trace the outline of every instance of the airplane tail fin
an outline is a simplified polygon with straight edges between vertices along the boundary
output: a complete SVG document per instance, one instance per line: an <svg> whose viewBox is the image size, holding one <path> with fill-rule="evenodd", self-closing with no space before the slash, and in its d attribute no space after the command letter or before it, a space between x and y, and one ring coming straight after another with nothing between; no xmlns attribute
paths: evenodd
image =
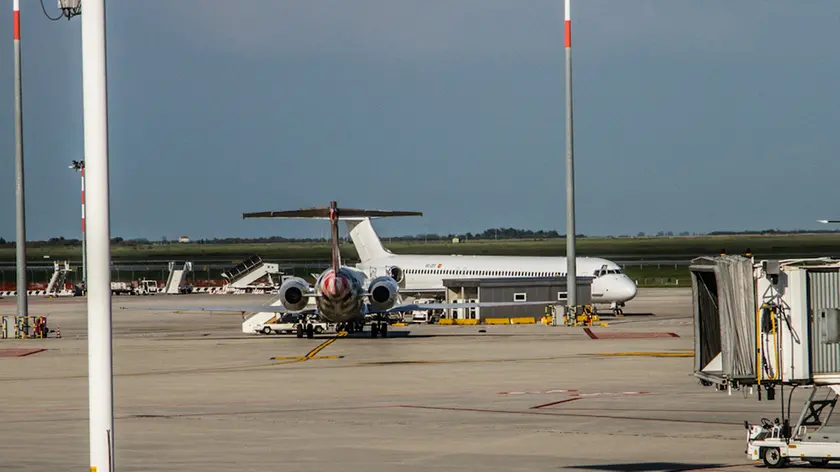
<svg viewBox="0 0 840 472"><path fill-rule="evenodd" d="M380 239L375 231L369 218L360 218L358 219L352 219L344 220L347 226L352 240L360 259L363 263L373 259L384 257L391 254L382 244Z"/></svg>
<svg viewBox="0 0 840 472"><path fill-rule="evenodd" d="M381 244L370 223L369 218L405 216L422 216L422 212L395 211L381 210L370 210L350 208L338 208L334 200L328 207L315 207L296 210L244 213L242 218L277 218L300 219L329 219L331 224L332 267L336 271L341 264L340 258L338 222L341 219L347 220L349 226L351 220L357 222L351 230L351 236L362 260L369 259L371 254L380 254L385 251ZM359 239L365 243L358 245L352 231L359 226L363 226L360 232L363 236ZM366 222L369 233L363 229ZM374 235L372 240L370 234Z"/></svg>

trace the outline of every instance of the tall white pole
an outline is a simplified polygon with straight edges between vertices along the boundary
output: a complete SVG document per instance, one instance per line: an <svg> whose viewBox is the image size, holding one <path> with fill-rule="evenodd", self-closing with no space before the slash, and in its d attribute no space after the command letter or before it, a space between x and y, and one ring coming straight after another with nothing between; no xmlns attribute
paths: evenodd
<svg viewBox="0 0 840 472"><path fill-rule="evenodd" d="M84 0L84 11L82 15L82 51L84 126L84 148L86 179L87 205L91 216L87 218L88 258L88 316L90 463L92 472L112 471L114 467L114 442L112 344L110 273L109 182L108 153L106 53L105 0Z"/></svg>
<svg viewBox="0 0 840 472"><path fill-rule="evenodd" d="M567 261L567 302L569 307L573 307L577 304L576 283L576 244L574 174L573 116L571 33L570 0L565 0L565 41L566 63L566 221Z"/></svg>
<svg viewBox="0 0 840 472"><path fill-rule="evenodd" d="M82 239L82 269L83 273L82 276L83 286L86 293L87 286L87 262L86 243L85 198L85 172L84 163L83 161L80 169L81 179L81 205L82 217L81 221Z"/></svg>
<svg viewBox="0 0 840 472"><path fill-rule="evenodd" d="M15 123L16 158L16 287L18 316L24 316L28 315L26 249L25 210L23 143L22 96L22 76L20 34L20 21L19 0L13 0L13 31L14 49Z"/></svg>

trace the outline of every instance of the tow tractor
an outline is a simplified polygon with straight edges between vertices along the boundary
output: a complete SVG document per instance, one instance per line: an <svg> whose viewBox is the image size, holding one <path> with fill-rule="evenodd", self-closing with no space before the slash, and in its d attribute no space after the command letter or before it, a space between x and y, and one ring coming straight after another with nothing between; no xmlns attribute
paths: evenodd
<svg viewBox="0 0 840 472"><path fill-rule="evenodd" d="M766 466L772 468L781 468L787 466L793 457L809 463L815 467L824 467L831 461L840 461L840 426L827 426L840 396L840 385L830 385L822 388L818 386L808 387L813 389L796 424L790 428L789 416L780 421L777 417L774 422L762 417L760 426L744 421L747 431L747 454L754 461L763 461ZM817 394L820 390L824 391L828 389L824 398L818 399Z"/></svg>

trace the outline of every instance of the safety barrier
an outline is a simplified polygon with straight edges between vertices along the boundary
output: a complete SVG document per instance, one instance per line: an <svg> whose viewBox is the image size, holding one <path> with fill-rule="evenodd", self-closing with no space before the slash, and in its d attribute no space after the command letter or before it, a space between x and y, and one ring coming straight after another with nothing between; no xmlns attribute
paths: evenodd
<svg viewBox="0 0 840 472"><path fill-rule="evenodd" d="M33 338L38 339L47 338L49 333L46 316L2 316L0 319L0 339L22 339Z"/></svg>
<svg viewBox="0 0 840 472"><path fill-rule="evenodd" d="M443 318L438 321L439 325L507 325L534 324L538 324L538 320L533 317L516 317L514 318L487 318L483 320L473 319L453 319ZM544 318L542 318L540 322L550 325L550 319L547 324Z"/></svg>
<svg viewBox="0 0 840 472"><path fill-rule="evenodd" d="M456 325L475 325L479 324L479 320L477 319L456 319L454 320Z"/></svg>
<svg viewBox="0 0 840 472"><path fill-rule="evenodd" d="M51 294L46 290L31 290L27 291L27 296L46 296L50 295L65 296L70 296L74 295L74 291L65 289L60 291L56 294ZM18 293L15 291L0 291L0 297L15 297Z"/></svg>
<svg viewBox="0 0 840 472"><path fill-rule="evenodd" d="M438 325L510 325L533 324L540 324L549 325L553 324L554 313L553 310L547 310L545 315L539 318L533 317L491 318L487 318L482 320L472 319L453 319L443 318L439 320ZM592 326L601 320L591 305L581 305L563 315L564 324L571 326ZM602 323L603 326L607 325Z"/></svg>

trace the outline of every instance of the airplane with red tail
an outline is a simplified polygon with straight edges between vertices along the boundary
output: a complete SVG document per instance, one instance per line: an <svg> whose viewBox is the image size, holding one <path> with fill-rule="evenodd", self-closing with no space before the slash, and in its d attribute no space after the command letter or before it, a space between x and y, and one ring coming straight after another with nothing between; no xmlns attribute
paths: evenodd
<svg viewBox="0 0 840 472"><path fill-rule="evenodd" d="M295 328L300 339L305 335L311 339L314 335L314 322L318 320L335 324L338 331L361 332L370 320L372 337L387 336L391 313L400 313L449 309L531 305L557 305L557 300L499 302L441 303L400 304L398 281L389 275L376 276L368 283L366 273L359 269L342 264L339 247L339 221L343 218L357 220L368 218L407 216L422 216L421 212L394 211L339 208L334 200L328 207L317 207L294 210L245 213L244 218L328 219L331 226L331 267L317 276L313 286L301 277L287 278L279 288L280 305L225 306L215 307L172 307L175 311L234 311L281 314L296 313L303 315ZM314 298L315 308L308 308L309 301ZM166 309L157 306L157 310Z"/></svg>

